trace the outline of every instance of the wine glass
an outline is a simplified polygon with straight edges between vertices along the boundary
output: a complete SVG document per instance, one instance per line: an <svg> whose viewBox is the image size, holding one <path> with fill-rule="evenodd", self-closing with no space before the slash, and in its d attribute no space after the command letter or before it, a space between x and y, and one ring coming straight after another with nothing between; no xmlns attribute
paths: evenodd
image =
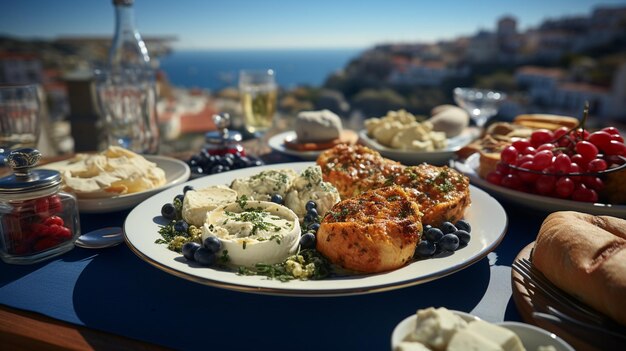
<svg viewBox="0 0 626 351"><path fill-rule="evenodd" d="M40 116L41 106L39 95L39 86L35 84L29 84L27 85L0 85L0 165L3 165L11 150L19 148L28 147L35 148L37 144L40 132Z"/></svg>
<svg viewBox="0 0 626 351"><path fill-rule="evenodd" d="M262 137L266 131L272 127L274 116L276 112L277 88L273 69L266 70L241 70L239 76L239 87L244 119L244 124L247 131L254 134L258 137Z"/></svg>
<svg viewBox="0 0 626 351"><path fill-rule="evenodd" d="M489 119L497 114L500 103L506 98L506 94L496 91L471 88L464 88L458 87L453 90L454 95L454 99L457 104L468 112L471 118L479 128L483 128L486 123Z"/></svg>

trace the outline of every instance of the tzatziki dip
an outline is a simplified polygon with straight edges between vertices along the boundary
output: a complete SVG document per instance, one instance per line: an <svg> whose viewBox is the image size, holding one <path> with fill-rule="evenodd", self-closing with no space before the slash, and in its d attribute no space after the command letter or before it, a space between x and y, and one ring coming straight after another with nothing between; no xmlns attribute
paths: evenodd
<svg viewBox="0 0 626 351"><path fill-rule="evenodd" d="M257 263L273 264L281 262L296 252L299 242L301 232L298 217L293 211L286 207L275 203L262 201L239 201L218 207L207 213L206 219L202 229L202 239L212 236L217 237L222 243L222 251L227 250L231 264L241 266L253 266Z"/></svg>

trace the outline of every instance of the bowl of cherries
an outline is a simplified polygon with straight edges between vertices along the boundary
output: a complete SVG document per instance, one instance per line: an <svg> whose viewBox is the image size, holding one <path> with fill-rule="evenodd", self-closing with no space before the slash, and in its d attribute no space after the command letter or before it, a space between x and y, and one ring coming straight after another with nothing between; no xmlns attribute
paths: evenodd
<svg viewBox="0 0 626 351"><path fill-rule="evenodd" d="M580 125L572 129L560 128L553 131L542 129L533 131L529 138L516 140L502 150L497 168L485 176L488 182L508 188L529 193L583 202L598 202L605 184L605 176L610 173L619 171L626 167L626 147L624 139L616 128L609 127L593 132L584 129L584 118Z"/></svg>

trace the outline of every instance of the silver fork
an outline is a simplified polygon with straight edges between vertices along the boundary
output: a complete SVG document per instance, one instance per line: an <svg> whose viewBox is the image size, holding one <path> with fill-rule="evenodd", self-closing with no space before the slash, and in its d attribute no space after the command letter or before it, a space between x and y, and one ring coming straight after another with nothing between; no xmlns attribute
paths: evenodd
<svg viewBox="0 0 626 351"><path fill-rule="evenodd" d="M532 283L535 288L541 290L546 296L552 300L552 304L566 307L567 309L585 317L596 323L612 327L616 324L607 317L588 307L557 287L552 283L540 272L536 269L528 259L524 258L513 262L512 268L528 281Z"/></svg>

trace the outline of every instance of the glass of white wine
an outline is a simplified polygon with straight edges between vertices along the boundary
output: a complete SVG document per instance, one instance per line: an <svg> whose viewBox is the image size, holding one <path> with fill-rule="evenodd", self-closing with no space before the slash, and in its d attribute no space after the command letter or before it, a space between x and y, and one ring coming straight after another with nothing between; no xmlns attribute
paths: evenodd
<svg viewBox="0 0 626 351"><path fill-rule="evenodd" d="M276 113L277 95L277 87L274 72L271 68L266 70L241 70L239 76L239 87L245 127L249 132L255 134L258 138L262 138L265 132L271 128Z"/></svg>

